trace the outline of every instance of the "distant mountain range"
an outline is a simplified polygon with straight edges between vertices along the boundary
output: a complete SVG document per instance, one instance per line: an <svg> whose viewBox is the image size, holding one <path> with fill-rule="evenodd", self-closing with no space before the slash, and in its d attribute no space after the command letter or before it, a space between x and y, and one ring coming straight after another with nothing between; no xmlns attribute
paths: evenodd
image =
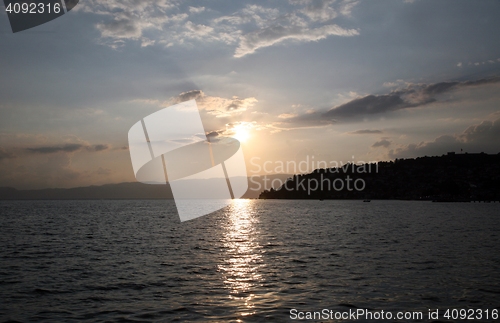
<svg viewBox="0 0 500 323"><path fill-rule="evenodd" d="M500 154L491 155L483 153L475 154L461 154L450 153L439 157L422 157L414 159L398 159L394 161L360 165L348 164L336 168L318 169L309 174L295 175L278 189L270 189L261 193L259 198L264 199L387 199L447 201L455 202L462 201L500 201Z"/></svg>
<svg viewBox="0 0 500 323"><path fill-rule="evenodd" d="M149 185L136 182L127 183L110 184L99 186L94 186L71 188L67 189L61 188L57 188L33 190L19 190L12 188L0 188L0 199L6 200L55 199L63 199L67 200L72 199L171 199L172 195L169 186L165 185Z"/></svg>
<svg viewBox="0 0 500 323"><path fill-rule="evenodd" d="M19 190L9 187L0 187L0 200L68 200L91 199L172 199L173 197L169 184L165 185L153 185L136 182L127 182L129 183L108 184L100 186L94 186L71 188L66 189L62 188L55 188L31 190ZM266 176L255 176L249 179L249 188L243 198L258 198L259 194L265 189L271 189L270 183L274 180L278 184L286 181L291 175L284 174Z"/></svg>

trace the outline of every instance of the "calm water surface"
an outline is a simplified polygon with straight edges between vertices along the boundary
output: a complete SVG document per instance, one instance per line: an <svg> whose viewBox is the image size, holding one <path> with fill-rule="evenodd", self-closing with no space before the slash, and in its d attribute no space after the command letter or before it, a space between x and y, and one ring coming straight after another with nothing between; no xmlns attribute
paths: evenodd
<svg viewBox="0 0 500 323"><path fill-rule="evenodd" d="M317 311L325 308L338 311L360 308L389 311L458 308L500 308L500 204L465 204L389 201L278 201L236 200L232 205L216 213L180 224L172 201L22 201L0 202L0 321L39 322L227 322L288 322L290 310Z"/></svg>

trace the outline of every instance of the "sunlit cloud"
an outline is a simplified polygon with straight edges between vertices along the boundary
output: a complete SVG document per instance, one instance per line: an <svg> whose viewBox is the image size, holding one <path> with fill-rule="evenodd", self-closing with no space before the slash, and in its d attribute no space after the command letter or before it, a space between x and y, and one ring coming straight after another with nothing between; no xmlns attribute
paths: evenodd
<svg viewBox="0 0 500 323"><path fill-rule="evenodd" d="M352 29L347 30L337 25L329 25L316 28L306 28L298 26L290 26L286 27L279 25L275 25L247 34L241 37L239 45L234 54L235 57L242 57L246 55L254 53L257 49L270 46L289 40L304 42L309 42L321 40L333 35L340 36L352 36L359 35L359 31Z"/></svg>
<svg viewBox="0 0 500 323"><path fill-rule="evenodd" d="M245 142L249 140L251 137L252 130L257 126L256 122L236 122L227 125L226 134L231 136L237 139L241 142Z"/></svg>
<svg viewBox="0 0 500 323"><path fill-rule="evenodd" d="M297 114L293 113L283 113L285 114L280 114L278 117L278 118L285 119L293 118L298 116Z"/></svg>
<svg viewBox="0 0 500 323"><path fill-rule="evenodd" d="M234 96L230 98L226 98L206 95L202 90L193 90L191 91L184 92L164 103L164 106L175 104L185 101L195 99L199 108L204 110L209 114L218 118L227 117L238 115L251 108L259 101L255 97L241 98Z"/></svg>
<svg viewBox="0 0 500 323"><path fill-rule="evenodd" d="M217 42L235 46L234 57L238 58L254 53L259 49L287 42L309 42L318 41L331 36L359 36L359 30L344 28L331 22L339 16L349 16L357 1L343 1L339 3L330 0L312 1L291 1L292 8L288 8L287 2L281 3L282 7L271 8L253 4L249 4L229 15L222 15L213 18L214 11L208 8L190 6L184 9L178 2L163 0L138 2L131 0L124 1L112 0L104 2L90 0L80 6L79 10L89 14L96 14L104 18L102 22L98 22L95 26L100 33L103 43L115 48L125 45L126 41L139 41L141 47L153 46L159 44L167 47L195 42Z"/></svg>

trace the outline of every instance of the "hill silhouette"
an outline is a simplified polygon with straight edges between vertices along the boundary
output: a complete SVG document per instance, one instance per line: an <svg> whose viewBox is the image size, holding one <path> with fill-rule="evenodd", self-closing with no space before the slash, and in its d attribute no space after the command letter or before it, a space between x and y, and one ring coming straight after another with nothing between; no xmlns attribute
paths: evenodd
<svg viewBox="0 0 500 323"><path fill-rule="evenodd" d="M280 188L263 191L260 195L259 199L391 199L414 200L453 201L500 201L500 154L493 155L484 153L474 154L461 154L449 153L439 157L421 157L414 159L398 159L391 161L360 165L348 164L336 168L318 169L309 174L295 175L286 182Z"/></svg>

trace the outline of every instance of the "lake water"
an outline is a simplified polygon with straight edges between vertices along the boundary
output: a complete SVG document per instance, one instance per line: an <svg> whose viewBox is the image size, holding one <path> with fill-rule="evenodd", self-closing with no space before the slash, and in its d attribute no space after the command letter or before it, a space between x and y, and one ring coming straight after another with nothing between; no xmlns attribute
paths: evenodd
<svg viewBox="0 0 500 323"><path fill-rule="evenodd" d="M178 221L173 201L0 201L0 320L26 322L179 322L189 321L210 322L291 322L290 310L315 311L326 309L343 312L358 308L376 311L422 311L427 313L429 309L498 309L500 305L500 204L442 203L395 201L323 201L237 200L219 212L184 223Z"/></svg>

